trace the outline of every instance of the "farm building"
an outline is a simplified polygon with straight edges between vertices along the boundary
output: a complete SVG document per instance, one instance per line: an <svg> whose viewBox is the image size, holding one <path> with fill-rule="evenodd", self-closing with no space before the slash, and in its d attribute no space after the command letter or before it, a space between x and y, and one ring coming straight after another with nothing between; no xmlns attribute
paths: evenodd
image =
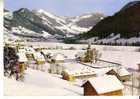
<svg viewBox="0 0 140 99"><path fill-rule="evenodd" d="M21 53L25 53L27 51L23 48L21 48L17 50L19 51L17 52Z"/></svg>
<svg viewBox="0 0 140 99"><path fill-rule="evenodd" d="M62 74L62 79L69 81L74 81L75 79L74 75L70 74L66 71L63 71Z"/></svg>
<svg viewBox="0 0 140 99"><path fill-rule="evenodd" d="M28 60L25 53L21 52L23 53L19 52L21 53L17 53L17 54L19 58L19 60L17 61L22 62L27 62Z"/></svg>
<svg viewBox="0 0 140 99"><path fill-rule="evenodd" d="M26 50L26 55L29 61L30 60L34 60L33 53L35 53L35 50L31 47L27 47L25 48Z"/></svg>
<svg viewBox="0 0 140 99"><path fill-rule="evenodd" d="M41 52L44 56L46 60L51 58L53 56L49 51L44 49L44 50L41 51Z"/></svg>
<svg viewBox="0 0 140 99"><path fill-rule="evenodd" d="M64 70L62 77L63 75L63 79L70 81L77 79L85 79L83 80L93 77L97 76L96 75L94 71L92 71L88 70L90 71L82 70L71 72L66 70L65 72Z"/></svg>
<svg viewBox="0 0 140 99"><path fill-rule="evenodd" d="M34 52L36 53L33 53L34 58L36 62L38 65L45 64L45 59L43 55L39 52Z"/></svg>
<svg viewBox="0 0 140 99"><path fill-rule="evenodd" d="M114 75L121 81L126 82L124 81L129 81L131 76L131 75L125 68L121 67L119 68L114 68L107 72L106 74L110 75Z"/></svg>
<svg viewBox="0 0 140 99"><path fill-rule="evenodd" d="M64 70L63 65L63 64L58 63L60 64L53 62L55 60L51 60L53 61L50 63L50 73L55 74L62 74L63 70Z"/></svg>
<svg viewBox="0 0 140 99"><path fill-rule="evenodd" d="M56 61L54 62L57 63L63 63L65 59L65 56L64 55L60 53L57 53L53 55L52 60Z"/></svg>
<svg viewBox="0 0 140 99"><path fill-rule="evenodd" d="M91 78L85 82L82 86L83 88L84 86L84 95L87 96L121 96L123 95L122 90L124 87L121 83L117 78L116 76L109 75L107 76L103 76L92 78Z"/></svg>
<svg viewBox="0 0 140 99"><path fill-rule="evenodd" d="M54 54L51 59L50 66L50 73L57 74L61 74L64 68L63 67L64 59L64 55L59 53L55 54Z"/></svg>
<svg viewBox="0 0 140 99"><path fill-rule="evenodd" d="M19 65L18 63L19 67L20 73L22 73L23 76L24 71L26 68L28 59L27 58L25 54L26 53L17 53L18 57L19 57L18 61Z"/></svg>
<svg viewBox="0 0 140 99"><path fill-rule="evenodd" d="M89 67L86 66L79 63L73 63L75 62L71 63L72 62L68 63L64 63L64 71L62 77L63 75L63 79L70 81L71 79L70 78L74 77L76 79L84 79L84 80L89 78L97 76L96 75L96 74L93 68Z"/></svg>

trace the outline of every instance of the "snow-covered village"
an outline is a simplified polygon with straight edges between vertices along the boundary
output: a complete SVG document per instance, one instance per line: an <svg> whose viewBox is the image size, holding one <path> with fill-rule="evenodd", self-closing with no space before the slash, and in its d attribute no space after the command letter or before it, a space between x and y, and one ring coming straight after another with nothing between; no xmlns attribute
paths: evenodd
<svg viewBox="0 0 140 99"><path fill-rule="evenodd" d="M140 1L132 0L111 0L98 2L102 0L71 0L66 2L63 0L58 1L63 4L58 3L54 4L54 0L42 0L42 2L31 0L20 1L18 0L13 4L13 2L9 0L5 0L4 15L4 39L3 44L4 74L4 95L7 96L140 96L140 10ZM50 7L49 4L53 4Z"/></svg>
<svg viewBox="0 0 140 99"><path fill-rule="evenodd" d="M6 43L4 48L5 52L5 57L9 57L14 58L17 62L19 67L19 73L12 74L8 77L7 75L9 71L5 68L4 89L4 94L7 95L64 95L62 96L69 95L105 95L109 96L114 95L139 95L140 93L140 52L138 52L140 47L129 47L121 46L121 47L90 45L91 44L85 45L64 44L58 43L45 43L37 42L33 43L25 42L16 43L12 42L13 43ZM15 64L12 60L10 64Z"/></svg>

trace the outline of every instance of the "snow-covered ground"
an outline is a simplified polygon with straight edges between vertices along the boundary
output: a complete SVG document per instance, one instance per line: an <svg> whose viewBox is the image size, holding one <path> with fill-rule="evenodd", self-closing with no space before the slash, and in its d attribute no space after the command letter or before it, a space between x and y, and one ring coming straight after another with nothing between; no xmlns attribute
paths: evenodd
<svg viewBox="0 0 140 99"><path fill-rule="evenodd" d="M35 47L39 47L40 49L40 47L45 48L56 48L58 46L63 48L64 49L72 47L76 48L77 50L86 49L88 45L86 44L69 44L59 43L55 43L41 42L27 42L26 44L27 46L31 46L31 45ZM103 50L116 51L135 51L139 49L140 49L140 47L128 46L113 46L99 45L91 45L92 48L95 48L99 50Z"/></svg>
<svg viewBox="0 0 140 99"><path fill-rule="evenodd" d="M23 95L29 96L27 95L34 96L56 96L61 96L61 95L65 96L70 95L68 96L75 95L83 95L83 88L77 85L74 85L73 82L68 82L59 78L57 75L53 75L53 76L46 72L36 71L38 70L33 70L29 68L28 67L28 71L27 69L24 79L25 78L23 82L13 80L5 77L4 80L4 95L13 96L13 95L20 96L25 96Z"/></svg>
<svg viewBox="0 0 140 99"><path fill-rule="evenodd" d="M46 71L44 72L37 70L33 70L29 68L26 71L25 75L24 79L25 78L23 82L13 80L5 77L4 80L4 94L7 95L48 95L64 95L62 96L69 95L83 95L83 89L84 88L80 87L81 83L79 80L75 82L69 82L65 80L61 79L61 76L52 74L50 74ZM108 61L119 63L121 63L123 67L130 68L135 70L138 68L137 64L140 63L140 52L136 52L137 49L139 49L139 47L130 47L106 46L102 46L94 45L91 47L94 47L98 49L100 53L102 53L101 59ZM46 50L50 53L54 53L53 54L57 53L61 53L65 55L69 59L73 59L75 58L75 54L79 52L80 51L84 51L86 50L81 50L82 48L86 49L87 47L87 45L73 45L75 44L67 45L65 47L65 44L53 43L51 45L47 43L43 43L39 42L41 43L34 43L33 45L40 47L46 46L48 47L52 47L61 46L64 48L75 47L77 50L53 50ZM131 87L125 85L124 94L125 95L131 95L132 91L131 92ZM75 64L77 63L66 63L65 65L67 64L67 68L70 68L71 65L74 64L73 66L80 66ZM130 86L131 86L132 80L131 81L126 83L126 84L130 84ZM50 66L47 63L45 68L47 68ZM28 46L32 44L30 43L26 44L28 45ZM138 92L136 91L138 90L134 89L135 92ZM75 70L79 67L73 67L76 68ZM40 46L37 45L41 44L40 45ZM101 72L100 69L99 72Z"/></svg>
<svg viewBox="0 0 140 99"><path fill-rule="evenodd" d="M102 57L102 59L114 62L120 63L124 66L128 68L138 69L137 63L138 65L140 62L140 52L136 52L122 51L101 51L102 55L101 59Z"/></svg>

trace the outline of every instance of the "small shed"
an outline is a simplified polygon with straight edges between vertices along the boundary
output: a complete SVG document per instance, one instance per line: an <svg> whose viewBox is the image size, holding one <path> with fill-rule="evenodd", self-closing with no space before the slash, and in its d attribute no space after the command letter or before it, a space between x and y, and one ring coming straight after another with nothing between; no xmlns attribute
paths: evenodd
<svg viewBox="0 0 140 99"><path fill-rule="evenodd" d="M45 64L45 59L43 55L39 52L34 52L36 53L33 53L34 58L36 62L38 65Z"/></svg>
<svg viewBox="0 0 140 99"><path fill-rule="evenodd" d="M65 80L70 81L74 81L76 78L75 79L74 75L70 74L66 71L63 71L62 74L62 78Z"/></svg>
<svg viewBox="0 0 140 99"><path fill-rule="evenodd" d="M103 76L92 78L91 78L85 82L82 86L83 88L84 86L84 96L121 96L123 95L122 90L124 87L121 82L117 79L117 77L113 75L114 76L110 75L107 75L109 76Z"/></svg>
<svg viewBox="0 0 140 99"><path fill-rule="evenodd" d="M26 67L28 59L27 58L25 54L26 53L17 53L18 57L19 57L18 61L19 65L18 63L19 67L19 69L22 74L24 71L27 67Z"/></svg>
<svg viewBox="0 0 140 99"><path fill-rule="evenodd" d="M92 77L95 77L96 75L96 74L92 68L88 67L84 67L82 68L78 68L80 69L74 70L74 69L70 71L71 70L65 69L64 71L62 76L64 77L62 78L69 81L77 79L85 79L83 80L88 79ZM71 80L71 78L72 78L72 79ZM74 78L75 79L73 79L73 78Z"/></svg>
<svg viewBox="0 0 140 99"><path fill-rule="evenodd" d="M62 62L63 63L65 59L65 56L63 54L59 53L55 54L52 58L52 60L56 61L54 62L57 63L61 63Z"/></svg>
<svg viewBox="0 0 140 99"><path fill-rule="evenodd" d="M122 68L116 68L115 70L115 68L108 71L106 74L110 75L114 75L121 81L126 82L124 81L129 81L131 76L131 75L125 68L121 67Z"/></svg>
<svg viewBox="0 0 140 99"><path fill-rule="evenodd" d="M44 56L46 60L51 58L53 55L47 50L45 49L40 52L44 55Z"/></svg>
<svg viewBox="0 0 140 99"><path fill-rule="evenodd" d="M28 60L25 53L17 53L17 54L19 58L19 60L17 61L22 62L27 62Z"/></svg>
<svg viewBox="0 0 140 99"><path fill-rule="evenodd" d="M26 50L26 55L29 61L30 60L34 60L33 53L35 53L35 50L31 47L27 47L25 48Z"/></svg>
<svg viewBox="0 0 140 99"><path fill-rule="evenodd" d="M50 73L55 74L60 74L61 75L64 69L63 64L58 63L60 64L54 63L50 63Z"/></svg>

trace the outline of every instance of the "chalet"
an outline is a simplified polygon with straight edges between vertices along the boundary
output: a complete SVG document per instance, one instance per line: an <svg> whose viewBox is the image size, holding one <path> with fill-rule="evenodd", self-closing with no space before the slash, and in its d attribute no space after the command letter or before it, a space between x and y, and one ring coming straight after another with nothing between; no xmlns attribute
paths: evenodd
<svg viewBox="0 0 140 99"><path fill-rule="evenodd" d="M41 52L44 56L46 60L50 59L52 56L52 55L49 51L44 49L44 50L41 51Z"/></svg>
<svg viewBox="0 0 140 99"><path fill-rule="evenodd" d="M54 54L51 58L50 67L50 73L57 74L62 74L62 72L64 68L63 67L64 59L64 55L60 53L56 53L58 54Z"/></svg>
<svg viewBox="0 0 140 99"><path fill-rule="evenodd" d="M64 71L62 76L64 77L62 78L69 81L77 79L81 79L85 80L91 78L91 77L95 77L96 75L95 71L93 70L95 69L81 64L79 63L75 63L69 62L71 63L64 63Z"/></svg>
<svg viewBox="0 0 140 99"><path fill-rule="evenodd" d="M59 53L58 53L54 55L53 54L52 60L56 61L54 62L57 63L63 63L65 59L65 56L63 54Z"/></svg>
<svg viewBox="0 0 140 99"><path fill-rule="evenodd" d="M84 86L84 96L121 96L123 95L122 90L124 87L121 82L117 79L117 77L113 75L114 76L110 75L107 75L109 76L103 76L92 78L91 78L85 82L82 86L83 88Z"/></svg>
<svg viewBox="0 0 140 99"><path fill-rule="evenodd" d="M24 49L26 49L26 55L29 61L30 60L34 60L33 53L35 53L35 51L32 47L28 47Z"/></svg>
<svg viewBox="0 0 140 99"><path fill-rule="evenodd" d="M19 60L17 61L22 62L27 62L28 60L25 54L26 53L17 53L17 54L19 58Z"/></svg>
<svg viewBox="0 0 140 99"><path fill-rule="evenodd" d="M53 62L51 62L50 65L50 73L55 74L62 74L64 67L63 69L63 64L58 63L60 64Z"/></svg>
<svg viewBox="0 0 140 99"><path fill-rule="evenodd" d="M19 58L18 60L19 64L23 71L24 71L24 70L26 67L28 59L27 58L25 54L26 53L17 53L17 54Z"/></svg>
<svg viewBox="0 0 140 99"><path fill-rule="evenodd" d="M34 52L36 53L33 53L34 58L36 62L38 65L45 64L45 59L43 55L39 52Z"/></svg>
<svg viewBox="0 0 140 99"><path fill-rule="evenodd" d="M121 67L122 68L116 68L109 70L106 74L110 75L114 75L121 81L126 82L124 81L129 81L131 76L131 75L125 68Z"/></svg>
<svg viewBox="0 0 140 99"><path fill-rule="evenodd" d="M17 52L22 53L26 53L26 50L23 48L17 50L19 51Z"/></svg>

